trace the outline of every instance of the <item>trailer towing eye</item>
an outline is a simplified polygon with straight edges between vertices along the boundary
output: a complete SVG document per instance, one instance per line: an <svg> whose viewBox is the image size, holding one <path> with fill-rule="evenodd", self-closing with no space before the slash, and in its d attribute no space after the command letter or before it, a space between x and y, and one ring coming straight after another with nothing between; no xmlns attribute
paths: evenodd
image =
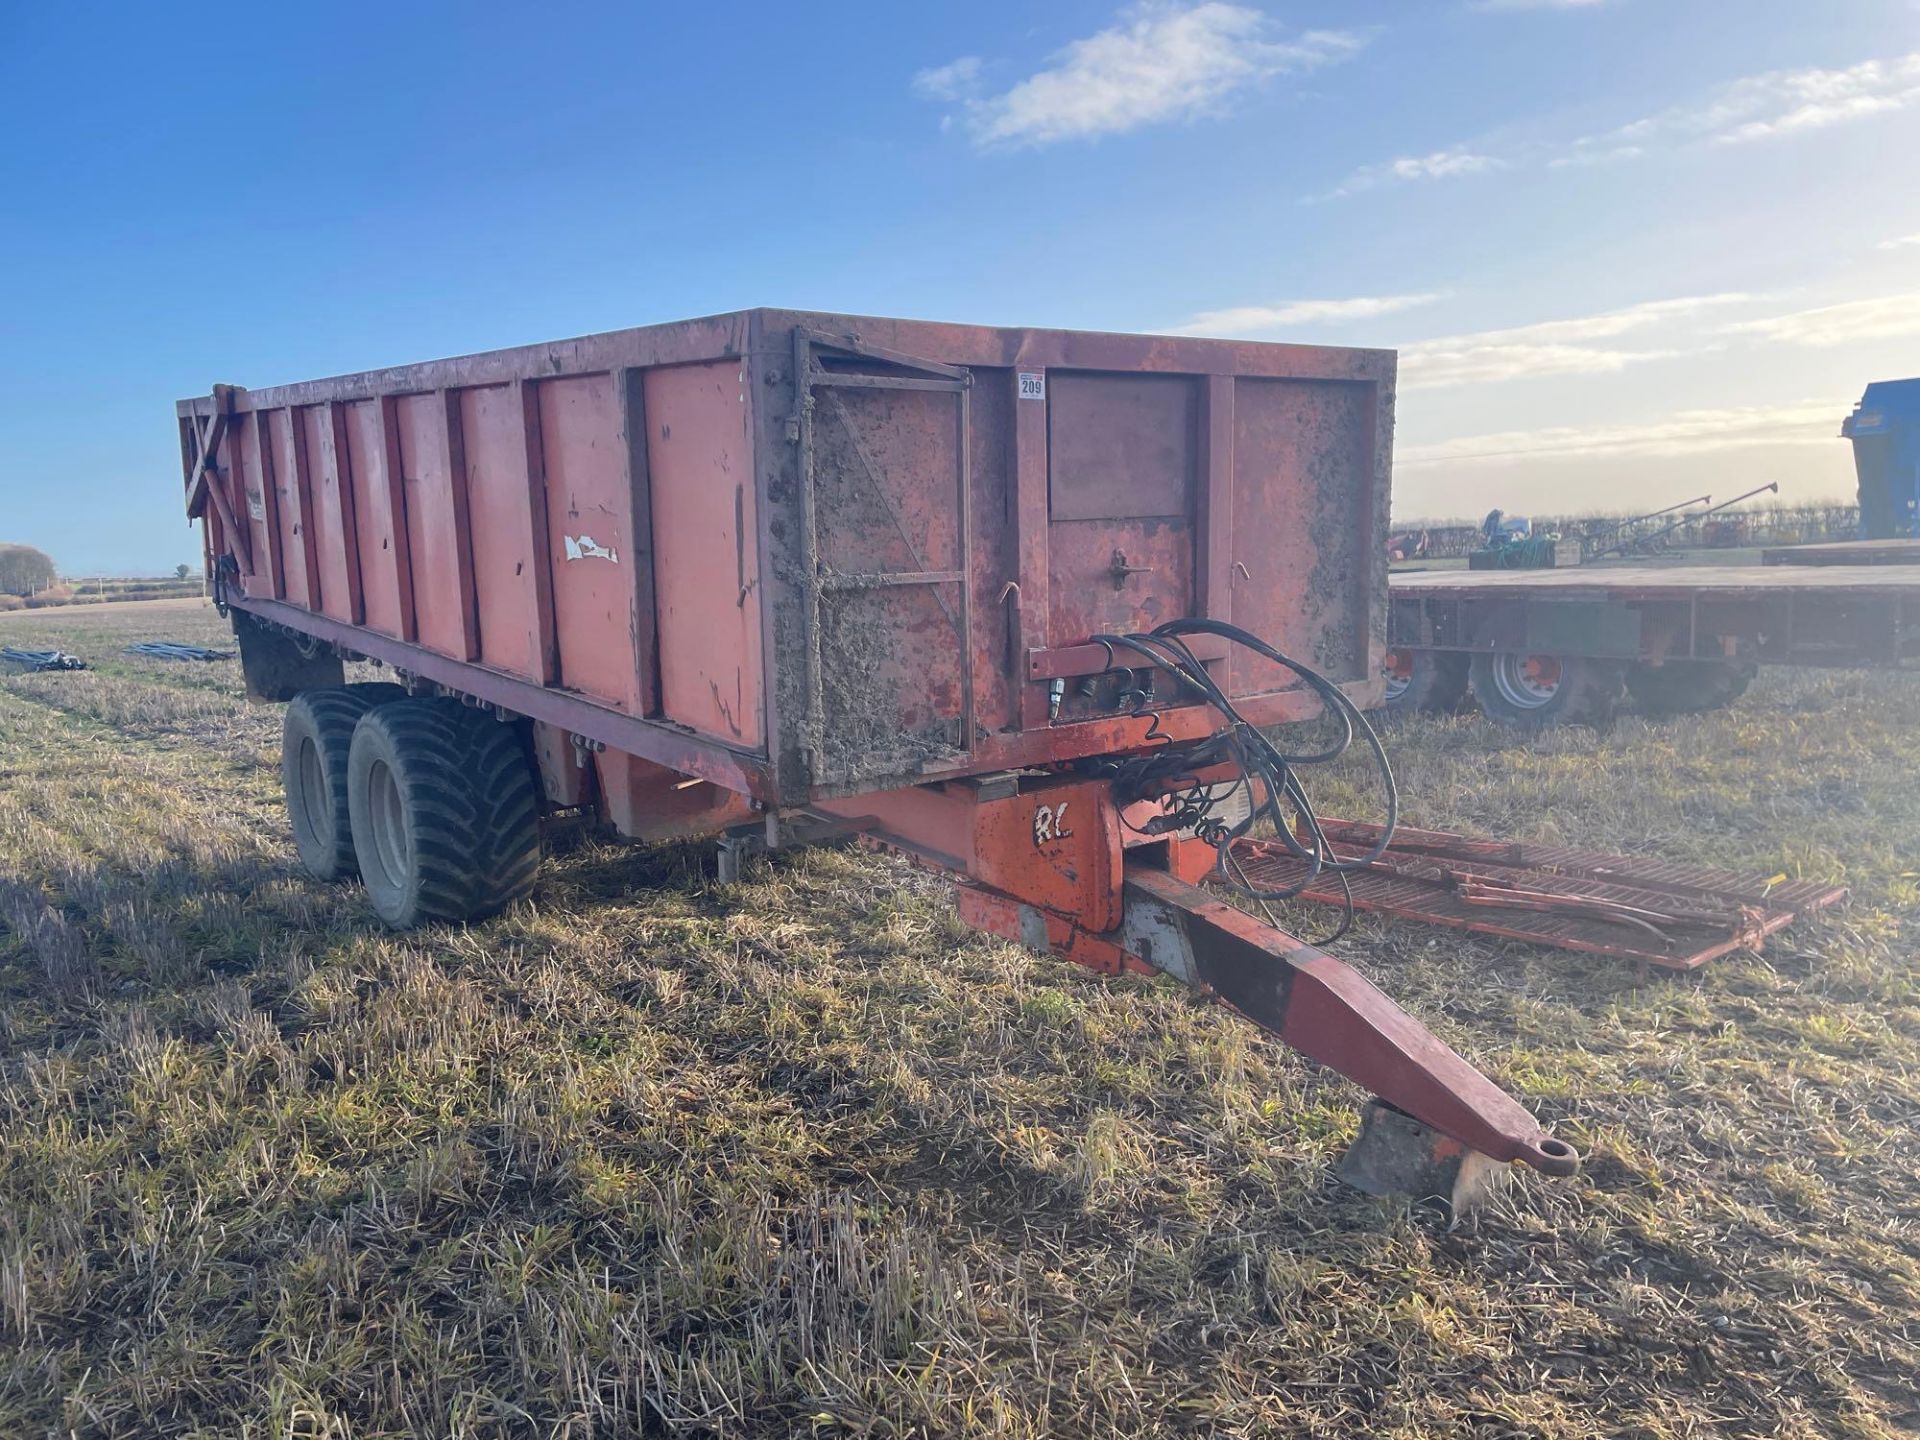
<svg viewBox="0 0 1920 1440"><path fill-rule="evenodd" d="M1297 1051L1351 1078L1377 1097L1365 1112L1359 1138L1336 1170L1341 1179L1368 1193L1435 1202L1456 1215L1470 1209L1516 1161L1558 1178L1576 1173L1580 1159L1573 1146L1545 1134L1531 1114L1358 973L1337 960L1167 872L1129 865L1123 891L1122 923L1117 931L1095 935L1061 916L973 884L960 886L961 915L974 925L1108 972L1148 969L1164 972L1223 1002Z"/></svg>

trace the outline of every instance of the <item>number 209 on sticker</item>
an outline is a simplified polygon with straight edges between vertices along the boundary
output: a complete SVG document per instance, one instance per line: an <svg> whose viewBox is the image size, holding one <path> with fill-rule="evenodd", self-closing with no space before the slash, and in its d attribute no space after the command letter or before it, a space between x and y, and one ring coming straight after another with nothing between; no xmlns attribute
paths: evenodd
<svg viewBox="0 0 1920 1440"><path fill-rule="evenodd" d="M1023 400L1039 400L1045 398L1045 372L1018 372L1018 397Z"/></svg>

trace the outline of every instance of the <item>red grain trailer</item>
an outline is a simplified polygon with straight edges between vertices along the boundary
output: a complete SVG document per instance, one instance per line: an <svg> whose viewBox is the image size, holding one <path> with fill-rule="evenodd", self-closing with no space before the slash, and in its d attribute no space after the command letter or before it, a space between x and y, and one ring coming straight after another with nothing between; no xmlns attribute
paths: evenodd
<svg viewBox="0 0 1920 1440"><path fill-rule="evenodd" d="M233 614L250 696L289 704L284 772L301 859L316 877L361 876L388 923L480 918L531 890L542 814L587 806L636 839L723 836L729 849L856 831L952 873L973 923L1108 970L1152 968L1198 983L1394 1103L1370 1113L1369 1138L1412 1127L1387 1165L1355 1163L1354 1178L1380 1187L1409 1146L1452 1180L1469 1150L1567 1174L1575 1154L1352 971L1196 888L1256 816L1300 822L1292 763L1253 728L1332 712L1351 735L1380 690L1394 355L1380 351L975 326L758 310L254 391L225 386L178 406L190 515L201 518L216 599ZM394 684L345 685L342 658L379 661ZM1316 866L1342 864L1308 835Z"/></svg>

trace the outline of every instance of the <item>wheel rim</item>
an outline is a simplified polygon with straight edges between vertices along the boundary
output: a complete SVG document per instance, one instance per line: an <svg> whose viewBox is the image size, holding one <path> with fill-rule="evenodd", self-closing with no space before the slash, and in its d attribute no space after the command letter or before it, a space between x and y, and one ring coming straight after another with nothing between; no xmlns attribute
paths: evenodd
<svg viewBox="0 0 1920 1440"><path fill-rule="evenodd" d="M1399 699L1406 691L1411 683L1414 663L1412 652L1396 648L1387 650L1381 669L1385 679L1385 698L1390 701Z"/></svg>
<svg viewBox="0 0 1920 1440"><path fill-rule="evenodd" d="M305 837L324 843L331 838L332 810L318 748L312 737L303 735L296 760L295 815L296 828L304 832Z"/></svg>
<svg viewBox="0 0 1920 1440"><path fill-rule="evenodd" d="M1560 691L1563 678L1563 668L1560 660L1553 656L1501 653L1493 656L1492 673L1495 686L1502 700L1517 709L1534 710L1550 704Z"/></svg>
<svg viewBox="0 0 1920 1440"><path fill-rule="evenodd" d="M367 770L365 811L371 833L373 856L386 886L397 888L403 884L408 850L404 800L397 778L386 763L376 760Z"/></svg>

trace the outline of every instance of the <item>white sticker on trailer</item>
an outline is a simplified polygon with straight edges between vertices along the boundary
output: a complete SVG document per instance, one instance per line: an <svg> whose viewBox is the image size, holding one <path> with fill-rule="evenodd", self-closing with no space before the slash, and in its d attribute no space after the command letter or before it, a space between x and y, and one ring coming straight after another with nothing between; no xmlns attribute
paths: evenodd
<svg viewBox="0 0 1920 1440"><path fill-rule="evenodd" d="M620 563L617 549L600 545L589 534L577 537L563 536L567 561L598 558L607 560L615 564Z"/></svg>
<svg viewBox="0 0 1920 1440"><path fill-rule="evenodd" d="M1018 372L1018 397L1023 400L1040 400L1045 398L1045 372Z"/></svg>

